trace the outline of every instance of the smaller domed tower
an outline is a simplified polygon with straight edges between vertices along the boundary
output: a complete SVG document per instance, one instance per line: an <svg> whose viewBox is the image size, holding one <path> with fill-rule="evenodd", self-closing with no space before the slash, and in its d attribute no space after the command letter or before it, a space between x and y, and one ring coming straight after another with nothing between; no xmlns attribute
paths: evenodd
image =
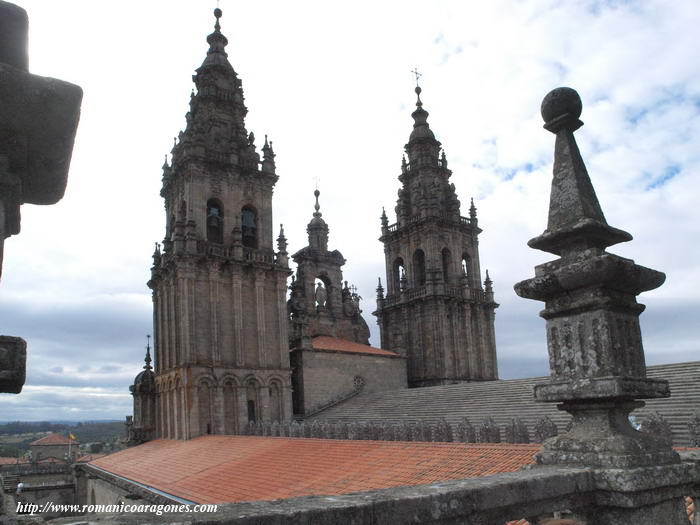
<svg viewBox="0 0 700 525"><path fill-rule="evenodd" d="M337 250L330 251L328 247L329 227L322 217L319 202L320 193L318 189L313 193L316 198L313 216L307 227L309 245L292 255L292 259L297 265L297 270L290 287L291 293L288 303L288 310L290 314L290 348L310 347L311 338L319 336L335 337L365 345L369 344L369 328L361 315L360 298L354 286L350 287L343 277L341 268L346 262L342 254Z"/></svg>
<svg viewBox="0 0 700 525"><path fill-rule="evenodd" d="M127 419L128 434L127 438L130 445L136 445L154 439L155 435L155 401L156 397L155 376L151 363L152 361L150 353L150 335L147 335L148 341L146 348L145 364L142 371L135 377L134 384L130 386L130 391L133 397L133 420Z"/></svg>

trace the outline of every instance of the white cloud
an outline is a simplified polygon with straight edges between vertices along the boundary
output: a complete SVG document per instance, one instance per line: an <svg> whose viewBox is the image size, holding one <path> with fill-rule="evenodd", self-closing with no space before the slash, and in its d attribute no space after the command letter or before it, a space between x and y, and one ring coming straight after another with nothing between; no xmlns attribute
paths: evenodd
<svg viewBox="0 0 700 525"><path fill-rule="evenodd" d="M610 250L667 273L666 285L640 298L650 309L641 317L649 362L695 359L694 312L700 304L698 174L700 163L700 69L694 53L700 46L700 13L694 0L637 3L607 1L377 2L291 2L239 3L223 0L222 30L229 37L229 58L243 81L249 113L246 125L261 139L266 132L274 139L280 177L274 196L275 223L284 222L292 252L306 244L305 227L312 213L314 177L320 178L322 211L331 228L331 245L346 256L345 277L359 286L370 327L376 277L384 274L383 251L377 240L382 205L393 219L402 147L409 136L414 99L411 69L418 65L430 124L446 150L465 215L470 196L476 197L483 232L480 245L483 269L488 268L496 284L501 375L546 374L543 321L535 315L542 305L515 297L511 284L532 275L534 265L552 257L526 247L526 241L545 229L554 137L543 129L538 107L544 95L559 84L576 87L585 102L578 142L610 224L633 233L635 241ZM122 368L126 396L127 370L138 371L142 358L142 336L150 330L149 291L145 288L153 242L162 238L164 219L159 190L161 164L184 120L191 84L190 75L204 57L214 17L201 4L179 1L109 2L25 0L31 23L30 66L33 72L73 81L85 89L83 112L65 199L53 207L23 206L23 234L8 241L0 308L23 314L6 317L1 332L28 336L31 367L64 367L71 382L100 378L77 370L76 356L93 371L111 363ZM0 397L0 402L19 406L46 386L32 383L32 368L26 394ZM47 304L76 331L72 337L50 322ZM33 311L41 310L46 333L28 329ZM95 346L119 347L118 359L103 360ZM114 319L117 335L105 322L79 323L81 311L86 318ZM129 403L111 405L109 416L121 417ZM666 174L678 171L673 178L654 186ZM60 316L67 307L75 317Z"/></svg>

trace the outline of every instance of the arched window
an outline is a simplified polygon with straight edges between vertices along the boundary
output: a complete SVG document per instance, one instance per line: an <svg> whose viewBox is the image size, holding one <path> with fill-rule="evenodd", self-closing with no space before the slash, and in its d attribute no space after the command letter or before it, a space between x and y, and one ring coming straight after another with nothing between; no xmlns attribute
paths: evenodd
<svg viewBox="0 0 700 525"><path fill-rule="evenodd" d="M472 276L471 257L465 252L462 256L462 271L467 280L467 281L471 283Z"/></svg>
<svg viewBox="0 0 700 525"><path fill-rule="evenodd" d="M269 390L270 408L270 417L271 421L276 422L274 421L280 422L282 419L282 392L281 385L275 381L270 384Z"/></svg>
<svg viewBox="0 0 700 525"><path fill-rule="evenodd" d="M414 286L421 286L425 284L426 280L425 259L425 255L422 249L418 249L414 252L413 259L413 268Z"/></svg>
<svg viewBox="0 0 700 525"><path fill-rule="evenodd" d="M212 424L213 401L213 392L212 386L207 380L203 380L199 383L197 392L198 397L200 435L213 433Z"/></svg>
<svg viewBox="0 0 700 525"><path fill-rule="evenodd" d="M452 258L450 250L447 248L442 249L442 263L443 281L446 283L450 283L451 279L452 263Z"/></svg>
<svg viewBox="0 0 700 525"><path fill-rule="evenodd" d="M167 229L167 234L166 236L168 240L172 240L173 232L174 234L175 220L175 214L171 213L168 219Z"/></svg>
<svg viewBox="0 0 700 525"><path fill-rule="evenodd" d="M224 408L224 433L228 435L232 435L236 434L237 428L237 392L236 385L231 381L225 381L223 390Z"/></svg>
<svg viewBox="0 0 700 525"><path fill-rule="evenodd" d="M398 293L401 288L401 278L405 271L405 267L403 259L400 257L394 261L392 268L392 284L393 284L391 293Z"/></svg>
<svg viewBox="0 0 700 525"><path fill-rule="evenodd" d="M257 215L255 210L251 206L247 206L242 209L241 216L242 242L245 247L257 248L258 244L257 223Z"/></svg>
<svg viewBox="0 0 700 525"><path fill-rule="evenodd" d="M207 229L207 241L222 244L223 242L223 218L224 214L223 207L217 199L209 199L207 202L207 217L206 221Z"/></svg>
<svg viewBox="0 0 700 525"><path fill-rule="evenodd" d="M250 381L246 386L247 406L247 414L249 422L255 422L259 419L259 414L257 414L258 406L258 398L257 385L254 381Z"/></svg>

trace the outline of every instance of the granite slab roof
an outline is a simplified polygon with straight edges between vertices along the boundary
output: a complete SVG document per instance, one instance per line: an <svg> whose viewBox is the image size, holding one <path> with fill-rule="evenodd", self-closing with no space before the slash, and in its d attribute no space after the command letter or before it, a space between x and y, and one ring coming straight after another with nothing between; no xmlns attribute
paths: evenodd
<svg viewBox="0 0 700 525"><path fill-rule="evenodd" d="M304 438L209 435L187 441L156 440L97 459L88 463L108 472L156 489L177 497L199 503L214 503L271 500L312 495L335 495L401 486L408 486L483 476L518 470L531 463L540 445L442 443L332 440Z"/></svg>
<svg viewBox="0 0 700 525"><path fill-rule="evenodd" d="M535 385L550 382L550 377L529 378L489 381L475 381L467 383L362 394L311 417L334 422L373 421L381 422L388 421L395 422L423 420L436 423L442 419L455 426L465 417L476 427L487 417L492 417L501 429L517 417L526 423L533 439L533 428L540 418L547 416L557 425L559 433L564 432L570 419L568 414L557 409L556 403L543 403L535 402L533 391ZM647 373L648 378L669 380L671 398L645 400L646 406L633 412L640 422L652 412L659 412L670 424L673 434L675 446L692 446L688 423L700 405L700 361L648 366Z"/></svg>

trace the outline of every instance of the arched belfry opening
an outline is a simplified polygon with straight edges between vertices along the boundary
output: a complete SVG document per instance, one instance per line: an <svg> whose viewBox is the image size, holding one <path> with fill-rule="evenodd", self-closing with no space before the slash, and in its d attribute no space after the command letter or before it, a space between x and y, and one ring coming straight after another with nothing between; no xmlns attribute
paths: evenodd
<svg viewBox="0 0 700 525"><path fill-rule="evenodd" d="M256 210L251 206L246 206L242 208L241 215L241 222L242 242L243 246L250 248L258 248L258 218Z"/></svg>
<svg viewBox="0 0 700 525"><path fill-rule="evenodd" d="M405 266L403 258L399 257L394 260L392 267L392 277L393 289L395 292L399 292L402 286L401 282L405 275Z"/></svg>
<svg viewBox="0 0 700 525"><path fill-rule="evenodd" d="M223 223L224 213L223 206L219 200L211 198L207 202L207 216L206 220L207 230L207 241L222 244L224 228Z"/></svg>
<svg viewBox="0 0 700 525"><path fill-rule="evenodd" d="M472 261L470 256L465 252L462 256L462 261L461 263L463 276L466 278L467 282L471 284L473 274L472 267Z"/></svg>
<svg viewBox="0 0 700 525"><path fill-rule="evenodd" d="M444 283L449 284L452 280L452 256L450 250L444 247L441 253L442 267L442 275Z"/></svg>
<svg viewBox="0 0 700 525"><path fill-rule="evenodd" d="M422 286L426 283L426 275L425 254L423 250L419 248L414 252L413 257L413 283L415 287Z"/></svg>

